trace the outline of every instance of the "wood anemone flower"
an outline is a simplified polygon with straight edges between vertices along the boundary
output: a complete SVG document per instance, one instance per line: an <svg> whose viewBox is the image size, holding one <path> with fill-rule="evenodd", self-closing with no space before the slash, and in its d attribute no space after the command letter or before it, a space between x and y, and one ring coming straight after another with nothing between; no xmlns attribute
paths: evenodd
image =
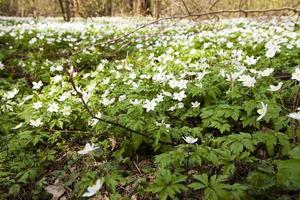
<svg viewBox="0 0 300 200"><path fill-rule="evenodd" d="M96 194L98 190L99 191L100 190L102 186L104 181L102 180L104 179L98 179L94 185L88 187L87 190L83 195L83 197L90 197Z"/></svg>
<svg viewBox="0 0 300 200"><path fill-rule="evenodd" d="M190 136L185 136L187 137L182 137L185 141L185 142L189 144L193 144L197 142L198 140L198 138L194 138Z"/></svg>
<svg viewBox="0 0 300 200"><path fill-rule="evenodd" d="M259 121L266 115L267 111L267 109L268 105L263 103L264 102L261 102L262 108L258 109L257 112L260 116L257 118L257 121Z"/></svg>
<svg viewBox="0 0 300 200"><path fill-rule="evenodd" d="M87 154L94 150L99 148L100 147L95 147L93 143L92 145L88 143L87 143L84 148L83 150L78 151L78 154L85 155L83 154Z"/></svg>

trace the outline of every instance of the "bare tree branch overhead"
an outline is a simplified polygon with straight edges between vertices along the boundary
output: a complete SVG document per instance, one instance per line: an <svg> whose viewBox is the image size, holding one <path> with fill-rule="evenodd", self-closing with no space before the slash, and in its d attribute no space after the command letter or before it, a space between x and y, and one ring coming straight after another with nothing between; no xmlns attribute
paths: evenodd
<svg viewBox="0 0 300 200"><path fill-rule="evenodd" d="M181 2L182 2L185 9L189 16L190 14L191 16L191 13L184 0L181 0Z"/></svg>
<svg viewBox="0 0 300 200"><path fill-rule="evenodd" d="M271 1L259 0L254 1L246 0L237 1L227 0L205 0L201 1L189 0L110 0L93 1L91 0L34 0L2 0L0 3L0 12L4 15L31 16L35 16L38 14L40 16L60 16L64 18L64 20L69 21L75 17L80 17L89 18L99 16L119 16L123 15L144 16L151 16L157 19L170 17L180 13L184 10L187 15L201 14L219 10L234 10L238 8L243 15L253 14L253 12L242 12L245 10L264 10L284 8L291 7L289 8L299 9L299 0L291 0L287 1L283 0L269 0ZM263 12L258 13L261 15L270 13L267 10L267 13ZM226 15L232 14L237 12L227 12Z"/></svg>
<svg viewBox="0 0 300 200"><path fill-rule="evenodd" d="M201 17L215 15L219 14L238 13L242 13L246 15L248 14L259 13L280 12L285 11L289 11L296 15L299 15L300 11L300 10L295 8L289 7L284 7L280 8L269 9L255 10L247 10L240 8L241 9L227 10L221 10L199 13L184 15L172 16L170 17L160 18L147 23L145 23L139 26L135 29L131 31L116 38L110 40L104 43L97 43L93 45L110 45L121 41L125 38L140 30L149 26L155 24L165 21L176 19L182 20L183 19L191 19L195 17L197 19ZM82 52L80 51L74 51L76 52L72 52L72 55ZM87 50L90 47L86 47Z"/></svg>

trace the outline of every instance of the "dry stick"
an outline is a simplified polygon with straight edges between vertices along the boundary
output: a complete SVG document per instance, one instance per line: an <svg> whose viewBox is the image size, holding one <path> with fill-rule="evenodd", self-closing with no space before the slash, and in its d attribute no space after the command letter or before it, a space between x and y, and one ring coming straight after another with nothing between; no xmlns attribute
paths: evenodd
<svg viewBox="0 0 300 200"><path fill-rule="evenodd" d="M85 110L89 113L90 116L98 120L114 126L119 127L136 134L139 135L143 136L151 140L152 140L153 143L155 140L154 138L150 137L148 133L142 133L132 129L125 126L112 121L106 120L98 117L93 114L93 113L83 98L83 97L82 93L78 90L73 79L73 75L66 70L64 70L68 73L69 77L69 82L71 83L72 87L75 91L77 95L80 99L83 105ZM170 145L174 145L174 144L170 142L166 142L162 141L159 140L158 142L162 144Z"/></svg>
<svg viewBox="0 0 300 200"><path fill-rule="evenodd" d="M82 130L68 130L64 129L66 130L62 129L43 129L44 131L55 132L70 133L91 133L93 132Z"/></svg>
<svg viewBox="0 0 300 200"><path fill-rule="evenodd" d="M219 0L215 0L215 2L210 6L209 11L211 11L219 2Z"/></svg>
<svg viewBox="0 0 300 200"><path fill-rule="evenodd" d="M135 162L134 160L133 163L134 165L138 171L141 176L142 174L142 173L138 166Z"/></svg>
<svg viewBox="0 0 300 200"><path fill-rule="evenodd" d="M184 0L181 0L181 1L183 4L185 8L185 9L189 16L191 15L191 13L188 8Z"/></svg>

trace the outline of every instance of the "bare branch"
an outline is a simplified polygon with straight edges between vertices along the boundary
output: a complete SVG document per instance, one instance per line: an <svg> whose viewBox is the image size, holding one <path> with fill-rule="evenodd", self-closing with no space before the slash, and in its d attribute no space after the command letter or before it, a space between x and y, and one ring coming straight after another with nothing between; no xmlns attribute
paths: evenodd
<svg viewBox="0 0 300 200"><path fill-rule="evenodd" d="M150 136L152 134L139 132L130 128L115 122L103 119L96 116L95 115L85 101L82 94L78 89L73 79L73 75L70 73L68 71L65 66L65 72L68 74L69 78L69 82L71 83L72 87L76 93L78 97L79 97L84 108L89 114L91 117L96 119L102 122L112 125L116 127L119 127L124 129L135 134L145 137L151 140L153 141L151 142L155 142L155 139ZM158 141L159 143L169 145L174 145L174 144L170 142Z"/></svg>
<svg viewBox="0 0 300 200"><path fill-rule="evenodd" d="M200 13L202 11L194 1L195 0L191 0L191 2L196 10Z"/></svg>
<svg viewBox="0 0 300 200"><path fill-rule="evenodd" d="M177 19L181 20L187 18L191 18L196 17L197 19L201 17L212 15L230 13L243 13L246 15L250 13L262 13L275 12L286 11L290 11L296 14L300 14L300 10L290 7L282 7L280 8L269 9L261 10L249 10L241 9L225 10L221 10L206 12L202 13L174 16L162 18L143 24L139 26L133 30L121 36L111 40L109 40L106 42L97 43L94 45L110 45L120 41L121 40L129 36L138 31L151 25L156 24L159 22L170 20ZM88 49L90 47L86 47L72 53L72 55L78 54L84 50Z"/></svg>
<svg viewBox="0 0 300 200"><path fill-rule="evenodd" d="M191 13L188 8L184 0L181 0L181 1L183 4L185 8L185 9L189 16L191 15Z"/></svg>
<svg viewBox="0 0 300 200"><path fill-rule="evenodd" d="M209 11L211 11L219 2L219 0L215 0L211 6L210 5Z"/></svg>

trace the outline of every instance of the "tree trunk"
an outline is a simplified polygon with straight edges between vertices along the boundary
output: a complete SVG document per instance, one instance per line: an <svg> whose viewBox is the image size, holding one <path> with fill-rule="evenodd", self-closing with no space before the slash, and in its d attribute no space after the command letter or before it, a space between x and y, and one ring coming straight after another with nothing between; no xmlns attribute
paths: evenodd
<svg viewBox="0 0 300 200"><path fill-rule="evenodd" d="M146 15L147 11L147 6L146 2L147 4L146 0L134 0L133 3L133 14L136 16L142 16Z"/></svg>
<svg viewBox="0 0 300 200"><path fill-rule="evenodd" d="M36 0L32 0L30 1L31 5L31 9L32 15L34 18L35 19L39 18L38 17L37 7L36 3L37 4Z"/></svg>
<svg viewBox="0 0 300 200"><path fill-rule="evenodd" d="M71 4L70 0L65 0L66 8L66 20L68 23L71 19Z"/></svg>
<svg viewBox="0 0 300 200"><path fill-rule="evenodd" d="M59 2L59 3L62 13L64 21L65 21L69 22L71 19L71 4L70 0L58 0Z"/></svg>
<svg viewBox="0 0 300 200"><path fill-rule="evenodd" d="M151 2L152 12L152 16L157 20L159 19L160 15L160 0L152 0Z"/></svg>
<svg viewBox="0 0 300 200"><path fill-rule="evenodd" d="M112 9L113 7L112 0L106 0L105 3L105 16L112 16Z"/></svg>
<svg viewBox="0 0 300 200"><path fill-rule="evenodd" d="M59 3L63 17L64 21L66 21L66 17L65 13L64 4L63 0L58 0L59 2Z"/></svg>
<svg viewBox="0 0 300 200"><path fill-rule="evenodd" d="M80 0L73 0L74 14L75 17L80 17L81 16L80 5L81 7L80 3Z"/></svg>

